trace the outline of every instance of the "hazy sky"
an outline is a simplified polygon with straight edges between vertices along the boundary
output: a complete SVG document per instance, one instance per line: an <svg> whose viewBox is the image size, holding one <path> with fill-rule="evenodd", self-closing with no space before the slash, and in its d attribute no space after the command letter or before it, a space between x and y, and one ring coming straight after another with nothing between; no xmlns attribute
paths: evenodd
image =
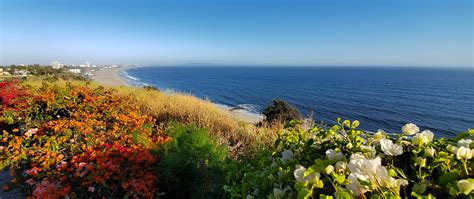
<svg viewBox="0 0 474 199"><path fill-rule="evenodd" d="M473 0L306 0L159 0L155 1L133 0L128 1L108 0L0 0L1 18L0 64L5 65L9 64L34 63L46 64L54 60L66 63L83 63L88 61L92 64L145 64L178 65L191 63L233 65L360 65L419 66L473 66Z"/></svg>

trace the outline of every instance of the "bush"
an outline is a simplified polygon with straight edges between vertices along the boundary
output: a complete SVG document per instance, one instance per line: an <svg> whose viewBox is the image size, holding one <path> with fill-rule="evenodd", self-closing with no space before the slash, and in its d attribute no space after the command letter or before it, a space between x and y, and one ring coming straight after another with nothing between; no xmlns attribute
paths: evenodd
<svg viewBox="0 0 474 199"><path fill-rule="evenodd" d="M223 192L224 179L225 175L226 155L227 157L226 149L220 146L216 145L214 140L209 135L207 130L189 126L182 126L174 124L168 131L168 135L172 137L172 141L163 146L163 156L158 165L160 190L165 192L164 198L219 198Z"/></svg>
<svg viewBox="0 0 474 199"><path fill-rule="evenodd" d="M474 185L474 165L471 160L474 152L474 144L471 139L474 135L474 130L470 129L454 138L449 139L445 138L435 139L431 131L425 130L419 133L419 128L413 124L408 124L403 127L403 133L391 136L382 130L372 135L356 129L360 122L343 121L338 120L338 124L328 129L315 127L306 131L297 126L293 126L281 132L271 153L243 166L226 189L234 198L326 198L334 196L338 198L428 198L434 196L438 198L472 198Z"/></svg>
<svg viewBox="0 0 474 199"><path fill-rule="evenodd" d="M159 89L153 86L147 85L143 87L144 90L153 91L161 91Z"/></svg>
<svg viewBox="0 0 474 199"><path fill-rule="evenodd" d="M286 123L292 120L298 120L302 119L302 116L300 112L294 107L289 104L285 101L281 100L272 100L272 103L266 107L263 113L265 116L266 123L267 122L271 124L274 123Z"/></svg>
<svg viewBox="0 0 474 199"><path fill-rule="evenodd" d="M0 123L0 127L3 131L0 135L0 170L9 169L13 176L12 183L22 187L27 191L27 195L37 198L72 198L129 197L152 198L156 196L157 191L157 172L152 166L158 162L158 150L161 144L166 142L170 139L158 132L153 118L138 113L138 109L125 98L115 94L114 90L110 90L100 87L93 89L86 87L68 85L64 88L44 83L38 90L32 89L28 91L32 95L21 95L29 99L20 98L26 106L11 106L11 102L17 99L19 90L27 89L18 84L10 85L6 97L1 99L4 104L0 111L10 111L14 122L19 124L17 128L10 130L5 127L5 123ZM0 121L11 120L6 118L4 113Z"/></svg>

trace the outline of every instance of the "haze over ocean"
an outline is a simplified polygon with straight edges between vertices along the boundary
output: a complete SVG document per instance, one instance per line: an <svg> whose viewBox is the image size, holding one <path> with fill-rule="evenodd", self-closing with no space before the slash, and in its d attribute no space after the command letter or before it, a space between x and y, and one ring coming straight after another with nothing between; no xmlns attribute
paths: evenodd
<svg viewBox="0 0 474 199"><path fill-rule="evenodd" d="M400 132L400 128L403 124L411 122L415 123L424 129L430 129L438 136L453 136L471 127L474 121L474 70L470 69L422 68L408 68L362 67L354 68L344 67L198 67L144 67L128 69L123 75L134 77L131 81L140 84L146 83L157 87L162 90L171 90L190 93L201 98L206 98L216 103L234 107L239 106L253 113L260 113L264 107L270 103L272 99L283 99L294 105L305 115L313 112L315 120L333 124L336 118L340 117L344 119L360 120L362 129L372 131L380 129L393 133Z"/></svg>

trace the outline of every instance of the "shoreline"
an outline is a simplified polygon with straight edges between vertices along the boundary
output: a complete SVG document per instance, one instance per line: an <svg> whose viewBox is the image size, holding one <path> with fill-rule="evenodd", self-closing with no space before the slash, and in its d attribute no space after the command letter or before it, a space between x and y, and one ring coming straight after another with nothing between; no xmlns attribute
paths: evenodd
<svg viewBox="0 0 474 199"><path fill-rule="evenodd" d="M104 85L116 87L121 86L132 87L136 86L128 82L118 74L122 71L130 68L104 68L94 73L93 81ZM223 112L240 121L246 122L248 123L255 124L259 122L263 119L262 115L255 114L238 110L234 110L230 107L226 107L223 105L213 103L217 108L222 110Z"/></svg>

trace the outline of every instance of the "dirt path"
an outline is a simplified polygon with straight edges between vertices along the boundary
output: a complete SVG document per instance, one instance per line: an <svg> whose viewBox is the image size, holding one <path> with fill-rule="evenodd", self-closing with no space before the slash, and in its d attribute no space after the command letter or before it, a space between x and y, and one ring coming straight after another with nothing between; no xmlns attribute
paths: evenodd
<svg viewBox="0 0 474 199"><path fill-rule="evenodd" d="M0 199L18 199L25 198L21 192L17 189L10 190L5 192L4 191L0 189ZM7 171L0 171L0 187L7 183L11 180L11 178Z"/></svg>

